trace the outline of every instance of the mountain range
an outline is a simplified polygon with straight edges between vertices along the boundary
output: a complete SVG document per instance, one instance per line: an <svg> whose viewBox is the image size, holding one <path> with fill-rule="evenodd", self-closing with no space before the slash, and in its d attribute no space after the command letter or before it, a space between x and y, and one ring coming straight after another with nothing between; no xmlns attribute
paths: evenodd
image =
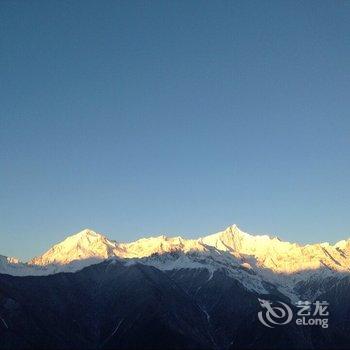
<svg viewBox="0 0 350 350"><path fill-rule="evenodd" d="M302 245L282 241L278 238L265 235L250 235L233 225L222 231L196 239L160 236L140 239L130 243L116 242L99 233L86 229L65 239L41 255L25 263L13 258L0 256L0 349L150 349L174 348L179 349L246 349L284 348L299 349L346 348L350 346L350 295L349 290L350 240L343 240L333 245L325 243ZM260 309L259 298L285 302L293 309L298 300L327 300L332 302L330 326L326 331L311 327L303 329L292 324L276 329L269 329L258 323L257 315Z"/></svg>
<svg viewBox="0 0 350 350"><path fill-rule="evenodd" d="M266 285L273 285L290 299L299 299L303 294L303 285L323 281L317 287L306 291L308 297L314 297L325 290L327 283L345 276L350 270L350 240L342 240L333 245L326 243L303 245L282 241L277 237L273 237L266 235L251 235L239 229L237 225L233 225L217 233L195 239L186 239L179 236L175 237L160 236L140 239L130 243L119 243L89 229L86 229L67 238L52 247L45 253L32 259L27 263L22 263L18 259L0 256L0 272L16 276L29 276L48 275L60 272L75 272L83 268L103 261L107 259L117 259L122 260L127 264L141 263L147 265L153 266L161 270L173 270L202 268L212 272L222 268L248 288L261 293L266 292Z"/></svg>

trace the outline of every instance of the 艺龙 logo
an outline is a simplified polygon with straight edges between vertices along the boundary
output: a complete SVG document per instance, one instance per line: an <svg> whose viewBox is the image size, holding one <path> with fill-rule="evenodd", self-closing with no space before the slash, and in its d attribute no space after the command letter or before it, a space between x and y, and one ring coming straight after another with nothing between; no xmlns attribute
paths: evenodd
<svg viewBox="0 0 350 350"><path fill-rule="evenodd" d="M328 328L328 321L329 313L328 309L329 303L326 301L321 301L317 300L313 302L309 301L302 301L300 300L294 304L298 310L296 312L295 324L298 326L320 326L323 328ZM283 302L279 301L271 301L262 299L258 299L263 310L258 312L258 319L263 325L270 328L274 328L274 326L278 326L285 325L291 322L293 318L293 312L290 306Z"/></svg>
<svg viewBox="0 0 350 350"><path fill-rule="evenodd" d="M291 308L286 304L280 301L276 302L272 302L267 300L262 299L258 299L261 306L265 310L258 312L258 316L259 320L263 325L267 327L272 328L277 325L284 325L289 324L293 317L293 313ZM278 304L274 306L273 304Z"/></svg>

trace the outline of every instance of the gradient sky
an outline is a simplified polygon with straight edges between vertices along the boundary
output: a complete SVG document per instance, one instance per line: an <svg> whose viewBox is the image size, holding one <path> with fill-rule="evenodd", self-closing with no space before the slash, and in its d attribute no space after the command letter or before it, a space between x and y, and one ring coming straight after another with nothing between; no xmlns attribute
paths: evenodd
<svg viewBox="0 0 350 350"><path fill-rule="evenodd" d="M164 234L193 237L217 231L235 222L247 232L275 234L286 240L302 242L336 241L350 236L350 1L62 1L2 1L0 5L0 217L0 253L26 259L42 252L68 235L88 227L119 241L128 241L144 236Z"/></svg>

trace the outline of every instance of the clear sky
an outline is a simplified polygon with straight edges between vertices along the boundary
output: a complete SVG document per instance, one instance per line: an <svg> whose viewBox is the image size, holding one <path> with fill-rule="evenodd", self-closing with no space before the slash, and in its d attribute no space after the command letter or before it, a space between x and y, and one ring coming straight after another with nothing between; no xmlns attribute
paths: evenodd
<svg viewBox="0 0 350 350"><path fill-rule="evenodd" d="M247 232L276 234L283 239L301 242L336 241L350 236L350 1L344 1L98 1L12 1L1 0L0 7L0 254L29 258L42 252L68 235L88 227L119 241L128 241L144 236L164 234L193 237L217 231L235 222Z"/></svg>

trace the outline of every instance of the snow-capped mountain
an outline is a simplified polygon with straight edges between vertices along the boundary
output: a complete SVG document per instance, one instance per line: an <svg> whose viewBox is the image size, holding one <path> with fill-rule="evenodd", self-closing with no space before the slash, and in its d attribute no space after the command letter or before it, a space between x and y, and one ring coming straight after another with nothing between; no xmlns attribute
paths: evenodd
<svg viewBox="0 0 350 350"><path fill-rule="evenodd" d="M5 274L16 276L40 275L45 275L49 274L54 273L54 269L49 269L45 266L32 266L28 264L24 263L20 261L16 258L0 255L0 273Z"/></svg>
<svg viewBox="0 0 350 350"><path fill-rule="evenodd" d="M275 286L283 293L291 297L297 293L301 295L304 286L309 285L308 292L315 294L322 292L333 279L342 277L350 271L350 241L343 240L333 245L326 243L303 245L282 241L278 238L265 235L252 235L242 231L236 225L232 225L223 231L196 239L185 239L181 237L168 237L163 235L157 237L143 238L131 243L120 243L109 239L103 235L87 229L73 235L55 245L42 255L33 259L27 265L4 257L0 258L0 273L15 275L45 275L61 272L74 272L88 266L110 258L115 258L121 260L127 265L138 263L154 266L158 269L167 271L185 269L206 269L212 273L217 270L224 269L234 278L239 280L246 288L263 293L269 288L267 284Z"/></svg>
<svg viewBox="0 0 350 350"><path fill-rule="evenodd" d="M146 348L162 349L172 338L170 346L181 349L185 343L190 348L225 350L240 348L276 348L312 348L321 339L322 348L333 346L335 338L340 350L350 340L348 327L338 327L347 324L350 307L348 296L350 282L350 241L344 240L333 245L326 243L307 245L285 242L267 235L250 235L233 225L220 232L195 239L161 236L145 238L129 243L116 242L99 233L87 229L68 237L28 263L23 263L14 258L0 257L0 349L8 349L16 343L16 348L29 349L39 348L56 349L60 348L99 349L121 348L125 349ZM309 328L303 329L290 325L273 330L273 338L256 318L260 309L259 298L270 300L284 300L292 309L298 300L328 300L332 306L331 325L327 337L321 337ZM37 276L25 279L21 276Z"/></svg>
<svg viewBox="0 0 350 350"><path fill-rule="evenodd" d="M179 251L186 253L193 251L205 251L206 247L198 240L187 240L180 237L167 237L163 235L157 237L143 238L131 243L117 243L116 241L110 240L103 235L95 232L89 229L86 229L67 238L63 241L55 245L42 255L31 260L28 265L48 266L49 265L61 265L62 267L75 261L92 260L90 259L103 260L113 257L126 258L141 258L150 256L154 254L161 254Z"/></svg>
<svg viewBox="0 0 350 350"><path fill-rule="evenodd" d="M337 243L333 246L328 243L324 243L308 245L303 246L298 244L281 241L278 237L271 237L267 235L251 235L242 231L235 225L234 225L221 232L200 239L201 242L209 246L213 246L222 251L228 251L232 254L238 254L248 261L257 265L258 267L268 269L276 273L283 273L287 274L296 273L301 271L318 269L324 267L339 271L348 271L350 267L350 243L347 241L342 241Z"/></svg>
<svg viewBox="0 0 350 350"><path fill-rule="evenodd" d="M131 243L118 243L107 238L103 235L88 229L82 231L67 238L63 241L55 245L42 255L31 260L28 264L41 266L54 265L66 265L72 262L91 259L102 260L113 257L126 258L143 258L151 256L175 252L187 253L194 252L213 252L213 248L221 252L229 252L232 257L244 262L246 267L256 266L257 268L270 270L275 273L291 274L307 270L313 270L323 268L339 271L350 271L350 241L343 240L333 245L326 243L315 244L302 246L298 244L281 241L279 238L266 235L252 235L242 231L236 225L232 225L223 231L197 239L185 239L181 237L168 237L163 235L157 237L143 238Z"/></svg>
<svg viewBox="0 0 350 350"><path fill-rule="evenodd" d="M64 265L68 264L74 261L90 259L103 260L113 256L118 256L119 249L117 243L108 239L103 235L88 229L82 231L67 238L63 241L55 245L42 255L31 260L28 264L35 265L46 266L51 264Z"/></svg>

